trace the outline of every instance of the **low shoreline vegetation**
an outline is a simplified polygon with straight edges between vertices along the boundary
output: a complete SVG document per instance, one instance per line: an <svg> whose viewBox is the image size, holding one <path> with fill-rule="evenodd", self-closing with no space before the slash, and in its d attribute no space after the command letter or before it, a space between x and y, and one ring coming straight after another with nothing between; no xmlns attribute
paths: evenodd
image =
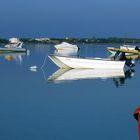
<svg viewBox="0 0 140 140"><path fill-rule="evenodd" d="M73 43L77 43L92 44L105 43L109 43L116 44L116 43L120 44L124 43L128 44L135 43L140 43L140 39L136 38L118 38L114 37L104 38L97 38L93 37L95 38L21 38L19 39L25 43L43 43L50 44L48 43L57 44L63 42ZM8 43L8 39L2 39L1 37L0 42L1 43Z"/></svg>

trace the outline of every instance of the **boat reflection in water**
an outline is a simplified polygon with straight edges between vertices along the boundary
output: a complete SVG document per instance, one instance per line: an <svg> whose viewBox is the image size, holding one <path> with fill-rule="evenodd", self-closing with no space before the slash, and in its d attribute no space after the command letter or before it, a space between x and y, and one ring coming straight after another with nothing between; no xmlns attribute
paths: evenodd
<svg viewBox="0 0 140 140"><path fill-rule="evenodd" d="M48 77L48 81L56 83L61 83L61 82L77 80L92 79L107 79L111 78L114 82L116 87L123 86L125 84L125 80L129 78L131 78L135 75L134 74L135 71L131 69L130 69L125 72L124 73L123 69L60 69L58 70L50 76Z"/></svg>
<svg viewBox="0 0 140 140"><path fill-rule="evenodd" d="M16 63L21 64L22 64L23 58L21 58L27 54L23 52L24 53L9 53L3 54L5 53L0 54L0 57L2 57L7 61L16 61Z"/></svg>
<svg viewBox="0 0 140 140"><path fill-rule="evenodd" d="M138 124L138 132L139 140L140 140L140 108L137 108L134 112L133 114L135 119L137 120Z"/></svg>
<svg viewBox="0 0 140 140"><path fill-rule="evenodd" d="M128 79L132 78L134 76L135 70L131 69L127 69L129 70L125 71L124 75L126 76L122 77L114 78L113 79L114 82L116 87L123 86L125 84L125 80Z"/></svg>
<svg viewBox="0 0 140 140"><path fill-rule="evenodd" d="M48 81L52 81L57 83L65 81L75 80L90 79L100 79L115 78L124 78L125 76L123 69L60 69L58 70L48 78Z"/></svg>

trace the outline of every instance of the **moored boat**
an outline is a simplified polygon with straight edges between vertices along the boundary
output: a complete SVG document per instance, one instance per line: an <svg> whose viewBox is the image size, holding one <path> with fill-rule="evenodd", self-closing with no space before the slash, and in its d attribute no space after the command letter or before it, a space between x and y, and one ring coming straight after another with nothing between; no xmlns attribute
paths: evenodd
<svg viewBox="0 0 140 140"><path fill-rule="evenodd" d="M107 49L110 53L114 54L118 51L125 52L126 55L137 54L139 54L140 48L138 46L132 45L121 45L120 48L111 47L107 47Z"/></svg>
<svg viewBox="0 0 140 140"><path fill-rule="evenodd" d="M25 52L28 50L24 48L22 48L23 42L16 38L10 38L9 41L9 43L3 47L0 48L0 53L14 53L21 52Z"/></svg>
<svg viewBox="0 0 140 140"><path fill-rule="evenodd" d="M54 46L56 49L57 50L67 50L78 51L79 49L80 48L76 45L71 44L66 42L62 42L61 44L58 44Z"/></svg>
<svg viewBox="0 0 140 140"><path fill-rule="evenodd" d="M124 60L120 61L122 60L114 60L103 58L83 58L77 57L79 58L75 57L69 57L61 56L52 55L48 56L58 67L63 68L87 68L91 69L89 68L108 69L123 69L125 64L125 61Z"/></svg>
<svg viewBox="0 0 140 140"><path fill-rule="evenodd" d="M10 42L3 47L7 48L22 48L23 42L18 39L19 38L10 38L9 41Z"/></svg>

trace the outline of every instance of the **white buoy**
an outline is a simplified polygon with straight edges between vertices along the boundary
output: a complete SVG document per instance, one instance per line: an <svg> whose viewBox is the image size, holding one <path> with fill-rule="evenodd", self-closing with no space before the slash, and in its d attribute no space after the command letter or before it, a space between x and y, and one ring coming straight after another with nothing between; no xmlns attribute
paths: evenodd
<svg viewBox="0 0 140 140"><path fill-rule="evenodd" d="M36 64L35 66L31 66L30 69L37 69L37 68Z"/></svg>
<svg viewBox="0 0 140 140"><path fill-rule="evenodd" d="M36 72L38 67L35 65L34 66L30 66L30 71Z"/></svg>

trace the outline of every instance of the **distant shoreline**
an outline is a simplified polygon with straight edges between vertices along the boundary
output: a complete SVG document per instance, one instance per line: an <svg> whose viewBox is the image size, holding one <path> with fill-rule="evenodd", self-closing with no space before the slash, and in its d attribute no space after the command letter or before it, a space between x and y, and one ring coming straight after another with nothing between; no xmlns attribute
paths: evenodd
<svg viewBox="0 0 140 140"><path fill-rule="evenodd" d="M121 43L126 44L124 43L131 44L140 43L140 39L136 38L126 38L128 39L124 38L111 37L107 38L21 38L19 39L25 43L40 43L51 44L49 43L53 44L57 44L63 42L67 42L76 44L77 43L92 44L99 44L106 43L110 44L108 43L113 44L123 44ZM8 43L9 40L7 39L0 38L0 43Z"/></svg>

